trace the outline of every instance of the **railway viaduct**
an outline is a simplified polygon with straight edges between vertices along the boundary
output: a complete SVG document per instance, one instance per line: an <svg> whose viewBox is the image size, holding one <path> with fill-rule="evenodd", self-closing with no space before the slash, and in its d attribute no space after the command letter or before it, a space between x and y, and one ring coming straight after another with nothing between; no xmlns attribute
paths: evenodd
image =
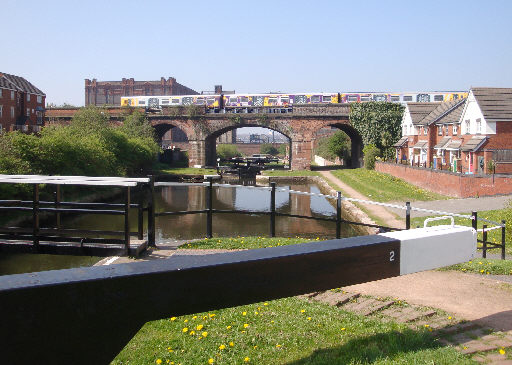
<svg viewBox="0 0 512 365"><path fill-rule="evenodd" d="M292 113L240 113L210 114L200 110L193 113L187 113L184 109L181 114L170 108L164 108L160 113L147 113L147 117L160 139L172 128L178 128L187 135L189 146L188 151L189 165L216 166L216 138L231 130L243 127L262 127L277 131L288 137L290 145L290 164L292 170L301 170L310 168L314 143L317 137L317 132L324 127L333 127L344 131L351 139L351 167L359 167L362 162L362 138L352 126L349 119L349 105L338 105L316 106L304 105L306 106L294 106ZM77 109L48 109L46 113L46 121L51 122L69 120ZM120 120L122 115L127 113L125 108L108 108L112 120Z"/></svg>

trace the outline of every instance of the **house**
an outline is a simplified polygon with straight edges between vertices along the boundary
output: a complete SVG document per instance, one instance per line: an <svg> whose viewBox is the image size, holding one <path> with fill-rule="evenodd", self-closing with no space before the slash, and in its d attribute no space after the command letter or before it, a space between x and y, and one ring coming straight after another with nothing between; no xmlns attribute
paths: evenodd
<svg viewBox="0 0 512 365"><path fill-rule="evenodd" d="M44 118L45 94L39 89L22 77L8 74L0 72L0 131L4 131L21 130L27 132L39 132L43 123Z"/></svg>
<svg viewBox="0 0 512 365"><path fill-rule="evenodd" d="M474 174L486 173L495 164L497 173L512 173L512 88L472 88L465 99L460 99L442 103L407 103L402 120L402 138L394 145L397 151L397 161L405 161L409 164L445 170L449 169L455 172Z"/></svg>

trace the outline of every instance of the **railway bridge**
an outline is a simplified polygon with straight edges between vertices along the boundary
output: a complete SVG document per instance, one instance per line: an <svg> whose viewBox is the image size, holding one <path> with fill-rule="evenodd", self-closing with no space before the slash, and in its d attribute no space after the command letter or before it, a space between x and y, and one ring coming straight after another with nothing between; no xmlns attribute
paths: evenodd
<svg viewBox="0 0 512 365"><path fill-rule="evenodd" d="M216 138L231 130L243 127L262 127L277 131L288 138L290 146L290 165L292 170L310 169L313 147L319 130L326 127L333 127L344 131L351 138L351 167L357 167L361 166L362 146L362 139L358 132L352 126L349 119L349 106L341 105L327 106L294 106L292 113L239 113L183 115L171 115L164 110L158 114L148 114L148 119L155 129L160 139L172 128L178 128L184 132L188 139L189 147L188 151L189 165L216 166Z"/></svg>
<svg viewBox="0 0 512 365"><path fill-rule="evenodd" d="M160 141L166 133L173 128L178 128L186 134L189 145L188 149L189 165L216 166L216 138L231 130L243 127L262 127L277 131L288 138L290 150L290 165L292 170L310 169L313 147L319 130L326 127L334 127L343 131L351 138L351 157L350 166L355 167L360 167L362 163L362 138L350 123L349 116L350 106L336 104L318 106L312 105L294 106L291 113L223 113L217 114L205 113L205 110L170 107L155 113L146 112L148 120L155 129ZM57 108L46 110L46 122L64 122L71 119L78 108ZM130 110L125 107L112 107L107 108L112 121L121 121L123 117Z"/></svg>

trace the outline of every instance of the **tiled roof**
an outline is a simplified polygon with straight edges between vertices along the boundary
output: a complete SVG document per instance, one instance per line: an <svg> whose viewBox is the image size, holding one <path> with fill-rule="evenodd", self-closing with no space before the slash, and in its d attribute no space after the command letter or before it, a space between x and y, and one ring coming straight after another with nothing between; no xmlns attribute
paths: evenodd
<svg viewBox="0 0 512 365"><path fill-rule="evenodd" d="M448 150L459 150L461 145L461 141L459 140L453 140L447 145L446 145L445 149Z"/></svg>
<svg viewBox="0 0 512 365"><path fill-rule="evenodd" d="M407 107L411 116L413 124L418 124L428 115L436 108L442 103L438 102L434 102L430 103L426 102L414 102L412 103L407 103Z"/></svg>
<svg viewBox="0 0 512 365"><path fill-rule="evenodd" d="M418 141L414 146L413 148L418 149L423 149L428 147L428 141Z"/></svg>
<svg viewBox="0 0 512 365"><path fill-rule="evenodd" d="M465 152L471 151L472 152L476 152L483 144L483 142L488 138L485 136L474 136L462 146L461 150Z"/></svg>
<svg viewBox="0 0 512 365"><path fill-rule="evenodd" d="M462 113L466 99L460 99L442 103L429 113L419 124L424 125L429 125L434 123L441 124L446 124L455 123L459 121L461 113Z"/></svg>
<svg viewBox="0 0 512 365"><path fill-rule="evenodd" d="M404 137L403 137L392 146L396 147L401 147L408 141L408 137L406 136Z"/></svg>
<svg viewBox="0 0 512 365"><path fill-rule="evenodd" d="M507 120L512 121L512 88L485 88L480 87L471 89L486 120Z"/></svg>
<svg viewBox="0 0 512 365"><path fill-rule="evenodd" d="M451 137L443 137L439 143L437 143L434 147L434 149L441 149L447 144L448 144L451 139Z"/></svg>
<svg viewBox="0 0 512 365"><path fill-rule="evenodd" d="M0 88L10 89L13 90L17 90L16 86L12 84L9 80L3 77L0 77Z"/></svg>
<svg viewBox="0 0 512 365"><path fill-rule="evenodd" d="M5 80L10 84L15 86L15 89L26 93L39 95L44 96L46 95L39 89L22 77L8 74L0 72L0 80Z"/></svg>

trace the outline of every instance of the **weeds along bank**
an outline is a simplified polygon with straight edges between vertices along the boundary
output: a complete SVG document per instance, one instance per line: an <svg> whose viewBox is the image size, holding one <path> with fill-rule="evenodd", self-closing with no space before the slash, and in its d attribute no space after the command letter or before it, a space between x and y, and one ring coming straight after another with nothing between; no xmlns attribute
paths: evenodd
<svg viewBox="0 0 512 365"><path fill-rule="evenodd" d="M93 106L89 106L78 111L68 125L52 125L44 127L39 135L24 134L18 131L0 134L0 174L28 174L106 176L124 176L141 174L151 166L160 148L155 141L153 128L149 125L143 114L137 111L125 117L123 124L115 125L111 123L108 113L104 110ZM0 184L0 196L12 195L14 193L28 192L29 187Z"/></svg>

